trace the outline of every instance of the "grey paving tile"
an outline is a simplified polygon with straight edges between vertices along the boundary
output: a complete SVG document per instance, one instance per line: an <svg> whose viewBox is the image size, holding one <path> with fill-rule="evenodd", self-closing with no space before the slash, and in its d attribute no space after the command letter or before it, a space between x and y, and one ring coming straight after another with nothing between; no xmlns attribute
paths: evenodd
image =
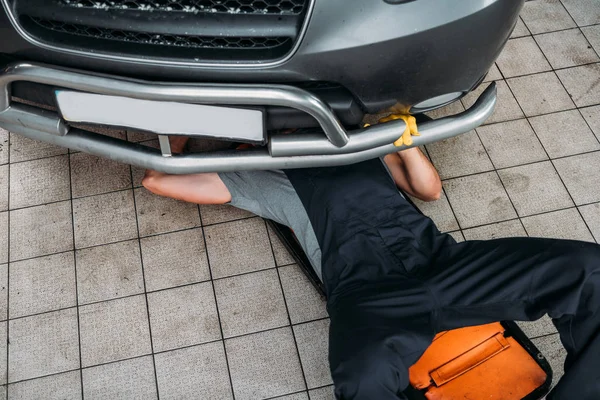
<svg viewBox="0 0 600 400"><path fill-rule="evenodd" d="M119 190L127 189L132 187L130 166L129 165L83 153L70 154L72 191L73 197L87 196L101 194Z"/></svg>
<svg viewBox="0 0 600 400"><path fill-rule="evenodd" d="M447 200L446 194L442 192L440 199L432 202L425 202L411 197L412 200L422 213L432 219L440 231L445 232L454 231L460 228Z"/></svg>
<svg viewBox="0 0 600 400"><path fill-rule="evenodd" d="M2 264L0 267L0 321L8 319L8 264Z"/></svg>
<svg viewBox="0 0 600 400"><path fill-rule="evenodd" d="M329 368L328 355L329 348L328 343L329 333L329 320L325 319L304 324L296 325L293 328L307 385L309 389L331 384L333 384Z"/></svg>
<svg viewBox="0 0 600 400"><path fill-rule="evenodd" d="M600 105L598 106L587 107L580 110L584 118L598 139L600 141Z"/></svg>
<svg viewBox="0 0 600 400"><path fill-rule="evenodd" d="M81 356L83 367L149 354L151 349L146 304L144 295L131 297L87 305L80 307L80 324Z"/></svg>
<svg viewBox="0 0 600 400"><path fill-rule="evenodd" d="M452 115L454 115L464 111L465 109L460 101L456 101L450 104L443 107L424 113L428 116L433 119L437 119ZM499 73L495 64L493 68L487 76L495 72ZM495 79L490 79L486 81L494 80ZM501 77L497 79L501 79ZM494 75L491 76L494 77Z"/></svg>
<svg viewBox="0 0 600 400"><path fill-rule="evenodd" d="M277 397L272 400L309 400L308 393L309 392L300 392L298 393L292 394L284 396Z"/></svg>
<svg viewBox="0 0 600 400"><path fill-rule="evenodd" d="M144 357L83 369L82 373L84 398L90 400L135 399L144 400L157 399L156 385L153 361L151 356Z"/></svg>
<svg viewBox="0 0 600 400"><path fill-rule="evenodd" d="M564 374L564 362L567 354L561 342L558 334L532 339L533 343L544 356L549 363L553 371L552 387L554 386Z"/></svg>
<svg viewBox="0 0 600 400"><path fill-rule="evenodd" d="M2 165L0 168L0 211L8 210L9 206L9 165Z"/></svg>
<svg viewBox="0 0 600 400"><path fill-rule="evenodd" d="M70 198L70 189L68 163L68 156L61 156L13 164L10 169L10 206L12 209L37 205L45 203L66 200Z"/></svg>
<svg viewBox="0 0 600 400"><path fill-rule="evenodd" d="M148 303L154 351L159 352L221 339L221 333L213 289L210 281L199 284L161 291L148 294Z"/></svg>
<svg viewBox="0 0 600 400"><path fill-rule="evenodd" d="M600 55L600 25L590 26L581 28L583 33L596 52Z"/></svg>
<svg viewBox="0 0 600 400"><path fill-rule="evenodd" d="M508 237L521 237L528 236L519 220L511 220L483 226L464 230L463 233L467 240L486 240L503 238Z"/></svg>
<svg viewBox="0 0 600 400"><path fill-rule="evenodd" d="M233 399L231 386L228 374L226 358L222 342L215 342L207 344L200 345L158 354L155 357L157 380L161 399ZM251 362L247 358L244 362Z"/></svg>
<svg viewBox="0 0 600 400"><path fill-rule="evenodd" d="M534 216L526 217L522 219L525 228L530 237L535 237L565 239L588 241L595 241L575 207L570 209L562 210Z"/></svg>
<svg viewBox="0 0 600 400"><path fill-rule="evenodd" d="M42 314L10 321L9 333L9 356L10 362L8 374L9 382L13 382L66 371L79 368L79 359L77 313L75 308Z"/></svg>
<svg viewBox="0 0 600 400"><path fill-rule="evenodd" d="M521 321L517 322L519 326L523 331L529 338L534 338L555 333L557 332L556 328L548 315L544 315L542 318L536 321Z"/></svg>
<svg viewBox="0 0 600 400"><path fill-rule="evenodd" d="M264 221L259 218L253 218L205 227L205 232L211 269L213 278L218 278L270 268L275 266Z"/></svg>
<svg viewBox="0 0 600 400"><path fill-rule="evenodd" d="M461 230L458 231L451 232L447 233L454 238L453 239L458 243L466 241L465 240L465 238Z"/></svg>
<svg viewBox="0 0 600 400"><path fill-rule="evenodd" d="M9 392L8 397L12 400L29 400L34 399L57 400L78 400L82 398L81 380L79 371L73 371L64 373L26 381L10 384L8 388Z"/></svg>
<svg viewBox="0 0 600 400"><path fill-rule="evenodd" d="M519 216L524 216L567 208L574 205L569 194L561 181L559 176L550 161L515 167L498 171L498 173L516 209Z"/></svg>
<svg viewBox="0 0 600 400"><path fill-rule="evenodd" d="M157 136L156 134L146 132L138 131L130 129L131 130L127 130L126 135L128 141L133 142L141 142L151 140L156 140Z"/></svg>
<svg viewBox="0 0 600 400"><path fill-rule="evenodd" d="M525 114L527 117L548 113L561 111L574 108L573 102L554 72L549 72L538 74L508 79L508 83Z"/></svg>
<svg viewBox="0 0 600 400"><path fill-rule="evenodd" d="M535 34L560 30L577 26L559 0L537 0L526 2L521 12L521 17L531 32Z"/></svg>
<svg viewBox="0 0 600 400"><path fill-rule="evenodd" d="M295 261L291 254L285 247L281 240L277 236L271 227L267 225L267 228L275 260L277 266L282 266L291 264L295 262Z"/></svg>
<svg viewBox="0 0 600 400"><path fill-rule="evenodd" d="M556 113L530 118L530 122L548 154L552 158L562 157L600 149L600 144L598 140L594 135L577 109L563 112ZM567 137L571 137L575 140L568 140Z"/></svg>
<svg viewBox="0 0 600 400"><path fill-rule="evenodd" d="M517 216L503 187L500 180L495 172L492 172L453 179L445 182L446 193L462 228L467 228L515 218Z"/></svg>
<svg viewBox="0 0 600 400"><path fill-rule="evenodd" d="M36 159L64 154L67 154L68 150L65 148L30 139L17 134L11 133L10 136L10 159L11 163L26 161Z"/></svg>
<svg viewBox="0 0 600 400"><path fill-rule="evenodd" d="M591 204L579 207L579 211L580 211L587 225L590 229L597 242L600 243L600 203Z"/></svg>
<svg viewBox="0 0 600 400"><path fill-rule="evenodd" d="M490 124L504 121L517 119L523 117L524 115L516 100L504 79L499 81L496 81L497 89L497 104L491 117L486 120L485 124ZM490 84L482 84L477 88L462 99L463 105L467 108L471 107L475 102L479 96Z"/></svg>
<svg viewBox="0 0 600 400"><path fill-rule="evenodd" d="M7 164L9 161L9 132L4 129L0 128L0 164Z"/></svg>
<svg viewBox="0 0 600 400"><path fill-rule="evenodd" d="M600 152L593 152L554 160L554 164L563 181L576 204L579 205L596 202L600 201L600 185L597 184L600 182Z"/></svg>
<svg viewBox="0 0 600 400"><path fill-rule="evenodd" d="M510 38L516 38L530 35L530 32L526 26L521 18L518 18L518 19L512 33L511 32Z"/></svg>
<svg viewBox="0 0 600 400"><path fill-rule="evenodd" d="M73 249L73 232L71 208L70 200L51 204L22 209L10 212L10 257L12 261L66 251Z"/></svg>
<svg viewBox="0 0 600 400"><path fill-rule="evenodd" d="M520 120L511 121L485 126L479 127L477 131L493 163L496 168L505 168L514 166L548 159L548 157L535 133L525 118Z"/></svg>
<svg viewBox="0 0 600 400"><path fill-rule="evenodd" d="M16 262L11 264L9 277L10 281L9 298L9 317L14 318L76 306L77 304L75 274L74 256L72 252L66 252L53 255Z"/></svg>
<svg viewBox="0 0 600 400"><path fill-rule="evenodd" d="M255 216L255 215L247 211L228 205L201 205L200 208L202 221L203 225L209 225L219 223L232 221L240 219L249 218Z"/></svg>
<svg viewBox="0 0 600 400"><path fill-rule="evenodd" d="M8 220L9 212L0 212L0 263L4 263L8 262L8 245L9 233Z"/></svg>
<svg viewBox="0 0 600 400"><path fill-rule="evenodd" d="M332 386L328 386L322 388L310 390L309 393L310 400L335 400L334 391L334 387Z"/></svg>
<svg viewBox="0 0 600 400"><path fill-rule="evenodd" d="M598 5L597 0L561 0L565 7L578 25L580 26L596 24L600 24L600 8Z"/></svg>
<svg viewBox="0 0 600 400"><path fill-rule="evenodd" d="M426 146L431 159L442 179L446 179L471 174L493 170L493 166L475 130L470 132L448 139L430 144Z"/></svg>
<svg viewBox="0 0 600 400"><path fill-rule="evenodd" d="M294 264L288 266L280 267L279 272L285 298L290 317L292 324L300 323L322 318L327 317L327 312L325 307L326 303L325 299L319 293L310 282L306 276L298 266Z"/></svg>
<svg viewBox="0 0 600 400"><path fill-rule="evenodd" d="M198 207L196 204L188 203L171 199L153 194L144 188L135 189L135 195L140 236L145 236L175 231L188 228L197 227L201 225Z"/></svg>
<svg viewBox="0 0 600 400"><path fill-rule="evenodd" d="M537 42L553 68L556 69L570 67L600 61L594 50L590 45L582 32L578 29L572 29L570 30L548 33L535 36L535 41Z"/></svg>
<svg viewBox="0 0 600 400"><path fill-rule="evenodd" d="M288 327L230 339L226 339L225 343L233 387L236 399L240 400L273 397L301 391L306 389L291 329Z"/></svg>
<svg viewBox="0 0 600 400"><path fill-rule="evenodd" d="M132 190L128 190L78 199L73 199L73 205L75 229L75 242L76 248L80 248L137 238L137 229L134 203Z"/></svg>
<svg viewBox="0 0 600 400"><path fill-rule="evenodd" d="M556 72L561 81L564 85L575 103L578 107L582 107L600 104L600 91L598 87L598 81L600 78L600 63L597 63L560 70Z"/></svg>
<svg viewBox="0 0 600 400"><path fill-rule="evenodd" d="M494 81L502 79L502 76L496 64L494 63L486 76L483 81L484 82Z"/></svg>
<svg viewBox="0 0 600 400"><path fill-rule="evenodd" d="M119 297L143 293L144 289L141 260L138 240L122 242L84 249L76 251L78 300L80 305L93 302L108 300Z"/></svg>
<svg viewBox="0 0 600 400"><path fill-rule="evenodd" d="M141 240L142 252L146 285L146 290L151 291L192 283L201 282L210 279L210 273L203 236L201 229L192 229L183 231L143 238Z"/></svg>
<svg viewBox="0 0 600 400"><path fill-rule="evenodd" d="M7 359L8 355L7 342L7 327L8 321L0 322L0 338L3 338L0 341L0 384L5 385L7 382Z"/></svg>
<svg viewBox="0 0 600 400"><path fill-rule="evenodd" d="M532 37L521 37L523 38L510 39L507 43L504 49L498 58L497 64L504 77L508 78L517 76L530 74L548 71L552 69L541 51L535 41Z"/></svg>
<svg viewBox="0 0 600 400"><path fill-rule="evenodd" d="M275 269L236 276L214 281L215 291L224 337L230 337L288 325L288 317L278 275Z"/></svg>

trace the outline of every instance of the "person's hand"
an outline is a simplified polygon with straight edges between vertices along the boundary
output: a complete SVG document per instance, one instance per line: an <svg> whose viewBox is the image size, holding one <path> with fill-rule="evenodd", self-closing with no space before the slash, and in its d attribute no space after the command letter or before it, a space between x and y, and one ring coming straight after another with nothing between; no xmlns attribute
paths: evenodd
<svg viewBox="0 0 600 400"><path fill-rule="evenodd" d="M401 119L406 123L406 128L402 135L394 143L395 147L400 147L404 145L409 146L413 144L412 136L420 136L417 126L415 117L410 115L404 114L391 114L390 116L382 118L378 121L381 123Z"/></svg>

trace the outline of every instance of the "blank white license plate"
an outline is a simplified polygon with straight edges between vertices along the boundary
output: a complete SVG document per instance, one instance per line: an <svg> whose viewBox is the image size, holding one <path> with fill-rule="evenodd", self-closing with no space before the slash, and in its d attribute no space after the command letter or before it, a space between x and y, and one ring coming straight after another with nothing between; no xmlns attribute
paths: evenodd
<svg viewBox="0 0 600 400"><path fill-rule="evenodd" d="M159 134L178 134L194 136L201 136L240 141L263 142L265 138L265 133L263 111L259 110L172 102L143 100L117 96L102 95L61 90L57 90L56 95L58 106L64 119L71 122L89 123L134 128Z"/></svg>

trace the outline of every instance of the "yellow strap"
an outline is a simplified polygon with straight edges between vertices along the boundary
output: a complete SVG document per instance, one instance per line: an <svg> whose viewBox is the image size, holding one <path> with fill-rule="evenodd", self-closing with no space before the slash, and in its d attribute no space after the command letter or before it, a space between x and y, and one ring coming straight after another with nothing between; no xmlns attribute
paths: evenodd
<svg viewBox="0 0 600 400"><path fill-rule="evenodd" d="M420 136L417 126L415 117L410 115L402 114L393 114L379 120L380 123L389 122L389 121L401 119L406 123L406 128L402 135L394 143L395 147L400 147L404 145L409 146L413 144L412 136Z"/></svg>

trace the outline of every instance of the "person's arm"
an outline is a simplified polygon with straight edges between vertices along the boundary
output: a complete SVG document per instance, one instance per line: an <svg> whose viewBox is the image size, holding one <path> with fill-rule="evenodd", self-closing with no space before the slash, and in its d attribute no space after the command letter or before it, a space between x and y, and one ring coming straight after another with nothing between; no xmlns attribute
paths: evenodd
<svg viewBox="0 0 600 400"><path fill-rule="evenodd" d="M442 186L440 178L435 168L417 146L409 149L387 155L384 160L389 169L396 184L401 190L412 196L424 201L433 201L440 198L442 190Z"/></svg>
<svg viewBox="0 0 600 400"><path fill-rule="evenodd" d="M151 170L147 170L145 176L142 181L142 185L154 194L198 204L224 204L231 201L231 194L217 173L204 173L184 175L170 175Z"/></svg>

